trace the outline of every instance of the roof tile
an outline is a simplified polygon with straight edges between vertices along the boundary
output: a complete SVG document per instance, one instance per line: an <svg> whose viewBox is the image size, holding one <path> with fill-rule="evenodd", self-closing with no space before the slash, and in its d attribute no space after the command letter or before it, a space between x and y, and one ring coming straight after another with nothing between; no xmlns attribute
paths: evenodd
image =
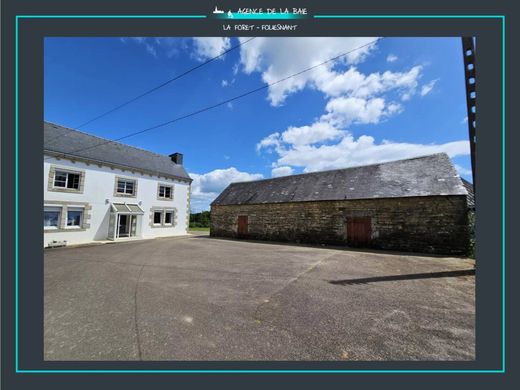
<svg viewBox="0 0 520 390"><path fill-rule="evenodd" d="M175 164L169 157L120 143L95 136L79 131L48 122L44 122L44 151L52 152L82 158L99 162L103 162L125 167L144 170L157 175L165 175L182 179L191 180L188 174L182 165Z"/></svg>
<svg viewBox="0 0 520 390"><path fill-rule="evenodd" d="M320 172L316 172L270 179L230 184L214 201L212 205L250 204L332 200L344 200L445 195L468 195L449 157L444 153L432 155L384 163Z"/></svg>

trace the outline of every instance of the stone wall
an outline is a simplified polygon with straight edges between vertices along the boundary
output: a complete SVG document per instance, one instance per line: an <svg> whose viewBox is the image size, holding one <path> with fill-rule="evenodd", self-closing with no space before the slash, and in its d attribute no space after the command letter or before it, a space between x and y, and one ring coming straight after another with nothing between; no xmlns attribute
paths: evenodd
<svg viewBox="0 0 520 390"><path fill-rule="evenodd" d="M463 255L467 253L469 244L466 196L433 196L427 197L396 198L363 200L299 202L246 205L213 205L211 209L211 222L210 235L216 237L237 237L237 221L239 215L248 215L248 234L243 238L279 241L302 242L317 244L347 245L346 218L359 216L371 217L371 240L367 247L392 250L429 253Z"/></svg>

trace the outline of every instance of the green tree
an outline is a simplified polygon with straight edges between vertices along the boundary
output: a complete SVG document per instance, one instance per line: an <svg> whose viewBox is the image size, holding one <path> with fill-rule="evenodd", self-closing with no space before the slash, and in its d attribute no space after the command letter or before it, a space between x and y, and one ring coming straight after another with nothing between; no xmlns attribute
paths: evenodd
<svg viewBox="0 0 520 390"><path fill-rule="evenodd" d="M190 216L190 227L200 227L209 228L210 226L210 212L208 211L201 211L203 212L195 213L191 213Z"/></svg>

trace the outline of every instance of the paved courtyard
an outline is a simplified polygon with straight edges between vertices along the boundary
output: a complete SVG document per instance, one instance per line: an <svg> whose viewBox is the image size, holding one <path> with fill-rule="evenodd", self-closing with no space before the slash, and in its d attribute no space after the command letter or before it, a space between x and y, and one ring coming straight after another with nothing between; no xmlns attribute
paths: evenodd
<svg viewBox="0 0 520 390"><path fill-rule="evenodd" d="M406 254L226 240L194 236L45 250L44 339L45 360L473 360L475 355L474 261L467 259L423 256Z"/></svg>

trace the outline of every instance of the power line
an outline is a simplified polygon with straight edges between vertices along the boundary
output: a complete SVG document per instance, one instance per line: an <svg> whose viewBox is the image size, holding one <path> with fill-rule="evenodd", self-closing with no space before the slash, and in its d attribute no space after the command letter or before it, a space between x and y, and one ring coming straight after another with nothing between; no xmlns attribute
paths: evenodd
<svg viewBox="0 0 520 390"><path fill-rule="evenodd" d="M152 93L177 80L202 67L222 57L228 53L238 48L256 38L257 37L253 37L232 47L218 55L209 59L206 61L194 67L189 69L178 75L156 86L127 101L122 103L111 109L77 126L74 128L79 129L85 126L130 104Z"/></svg>
<svg viewBox="0 0 520 390"><path fill-rule="evenodd" d="M296 73L290 75L271 83L266 84L262 86L231 98L203 108L173 119L126 135L112 140L107 140L98 144L86 148L82 148L69 153L76 153L82 151L88 150L110 143L115 142L141 134L176 122L199 114L210 110L247 96L265 89L312 70L316 68L337 60L338 59L375 43L383 39L383 37L374 40L349 51L336 56L320 63L304 69Z"/></svg>
<svg viewBox="0 0 520 390"><path fill-rule="evenodd" d="M134 102L139 99L152 93L198 69L217 59L238 48L256 38L257 37L253 37L249 39L236 45L216 56L174 77L147 91L97 116L85 122L78 126L74 126L77 130L99 119L108 115L113 112L118 110ZM48 141L49 144L60 138L63 135L60 135Z"/></svg>

